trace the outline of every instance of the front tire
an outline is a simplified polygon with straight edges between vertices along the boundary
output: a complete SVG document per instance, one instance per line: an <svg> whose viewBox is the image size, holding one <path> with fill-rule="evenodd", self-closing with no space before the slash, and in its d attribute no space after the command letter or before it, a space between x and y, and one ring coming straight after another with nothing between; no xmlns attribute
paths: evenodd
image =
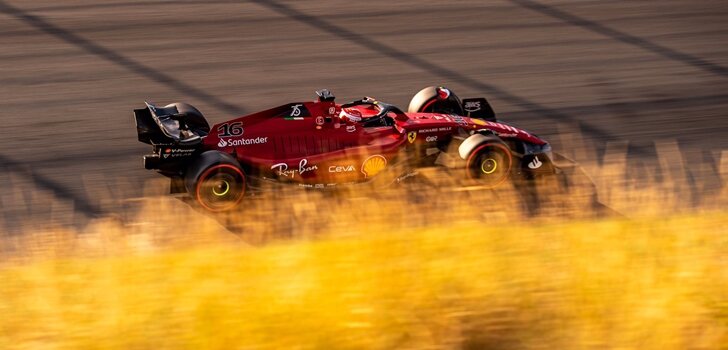
<svg viewBox="0 0 728 350"><path fill-rule="evenodd" d="M497 142L487 142L478 146L471 152L466 161L466 175L468 179L478 184L487 188L494 188L502 184L511 177L511 171L513 163L513 156L509 149L505 144Z"/></svg>

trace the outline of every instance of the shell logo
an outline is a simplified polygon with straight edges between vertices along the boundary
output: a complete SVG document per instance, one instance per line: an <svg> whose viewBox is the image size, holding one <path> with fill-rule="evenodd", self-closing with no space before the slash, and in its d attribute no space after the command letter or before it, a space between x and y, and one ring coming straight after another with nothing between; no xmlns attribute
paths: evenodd
<svg viewBox="0 0 728 350"><path fill-rule="evenodd" d="M369 157L363 162L362 166L361 171L365 176L365 178L373 177L379 173L384 170L387 164L387 161L385 157L381 155L374 155Z"/></svg>

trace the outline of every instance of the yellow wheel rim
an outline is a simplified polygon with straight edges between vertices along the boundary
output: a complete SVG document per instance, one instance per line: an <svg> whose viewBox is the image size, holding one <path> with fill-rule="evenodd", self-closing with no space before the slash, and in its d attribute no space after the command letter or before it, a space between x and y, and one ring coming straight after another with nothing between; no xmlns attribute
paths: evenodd
<svg viewBox="0 0 728 350"><path fill-rule="evenodd" d="M485 174L491 174L497 170L498 164L496 160L491 158L486 158L488 159L483 160L481 164L481 171Z"/></svg>
<svg viewBox="0 0 728 350"><path fill-rule="evenodd" d="M231 187L228 182L223 180L220 186L214 186L212 189L213 194L216 196L221 197L225 195L230 191L230 187Z"/></svg>

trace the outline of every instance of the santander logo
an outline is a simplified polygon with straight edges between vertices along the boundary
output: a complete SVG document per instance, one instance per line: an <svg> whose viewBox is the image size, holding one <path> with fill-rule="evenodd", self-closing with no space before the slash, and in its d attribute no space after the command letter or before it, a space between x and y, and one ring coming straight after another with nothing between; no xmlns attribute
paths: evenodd
<svg viewBox="0 0 728 350"><path fill-rule="evenodd" d="M541 167L543 163L539 160L537 156L535 156L533 160L528 164L528 167L531 169L537 169Z"/></svg>
<svg viewBox="0 0 728 350"><path fill-rule="evenodd" d="M252 145L264 144L268 142L268 137L257 137L253 138L248 138L234 139L228 140L222 139L217 143L218 147L222 148L228 146L232 147Z"/></svg>

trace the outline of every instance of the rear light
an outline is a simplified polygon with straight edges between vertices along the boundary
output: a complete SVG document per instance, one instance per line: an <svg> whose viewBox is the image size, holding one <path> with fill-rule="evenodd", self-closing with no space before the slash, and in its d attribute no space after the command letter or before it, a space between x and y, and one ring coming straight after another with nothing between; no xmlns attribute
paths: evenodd
<svg viewBox="0 0 728 350"><path fill-rule="evenodd" d="M160 160L161 160L159 156L160 155L153 154L155 155L146 155L143 157L144 161L144 168L148 170L157 169L159 168Z"/></svg>

